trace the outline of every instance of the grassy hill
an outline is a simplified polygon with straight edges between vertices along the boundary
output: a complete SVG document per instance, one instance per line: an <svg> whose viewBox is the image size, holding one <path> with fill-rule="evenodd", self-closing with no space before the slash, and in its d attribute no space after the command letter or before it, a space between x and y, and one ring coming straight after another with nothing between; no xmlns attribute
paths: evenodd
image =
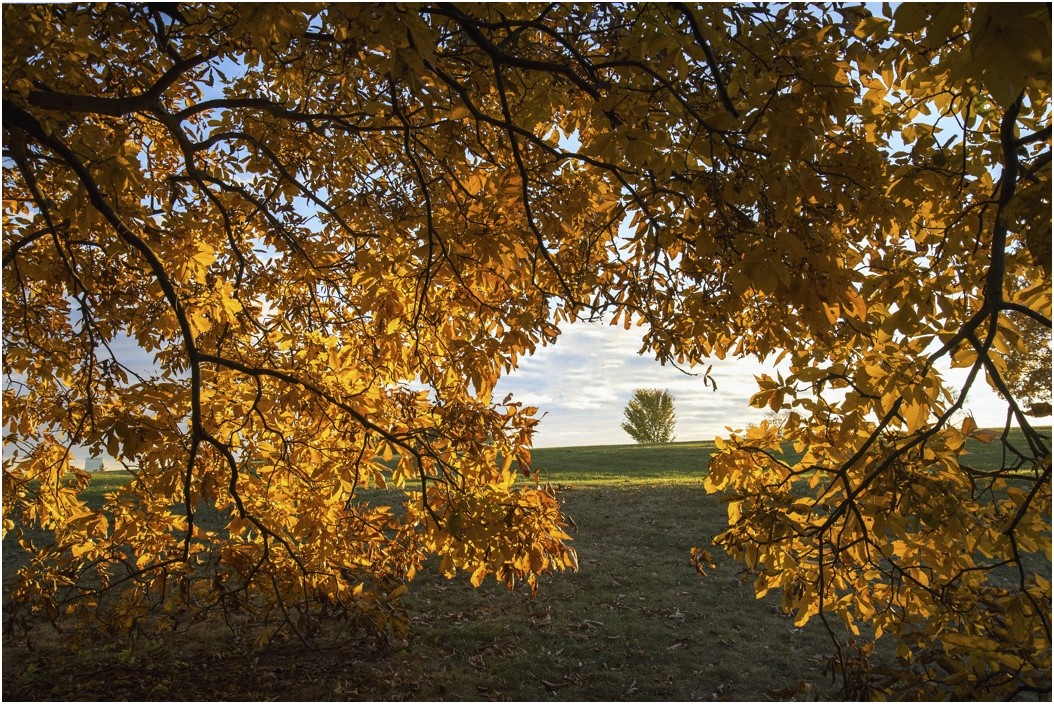
<svg viewBox="0 0 1054 704"><path fill-rule="evenodd" d="M532 456L533 465L541 471L541 479L556 483L602 484L647 483L682 483L695 481L705 475L710 456L716 449L712 441L698 441L651 445L634 444L533 449ZM995 469L1004 463L1004 450L1000 442L984 443L971 439L967 441L964 461L980 469ZM1013 429L1008 436L1010 443L1022 448L1026 446L1021 430ZM1050 440L1051 427L1038 429Z"/></svg>
<svg viewBox="0 0 1054 704"><path fill-rule="evenodd" d="M710 456L716 449L712 441L702 442L684 442L656 445L642 445L638 444L555 448L540 448L532 450L532 460L535 467L541 471L541 479L556 483L572 482L594 484L647 483L680 483L698 480L705 475Z"/></svg>
<svg viewBox="0 0 1054 704"><path fill-rule="evenodd" d="M700 481L714 447L711 442L686 442L658 446L628 445L536 449L532 454L543 479L557 485L564 511L578 523L573 535L581 570L545 576L539 595L532 599L525 590L508 591L491 580L474 590L464 575L449 581L428 570L415 580L405 600L413 621L411 637L383 653L309 650L294 640L259 651L234 639L217 623L201 623L161 638L145 636L103 642L74 654L65 650L66 636L41 625L4 642L4 700L221 700L627 700L838 700L838 684L822 672L833 650L827 633L817 619L800 629L779 610L776 592L759 601L740 566L712 549L718 567L699 577L688 561L691 546L704 546L725 527L726 507L718 496L705 494ZM1000 462L999 448L972 444L970 460L981 467ZM92 489L100 495L125 479L117 473L95 475ZM4 543L4 577L9 578L10 540Z"/></svg>

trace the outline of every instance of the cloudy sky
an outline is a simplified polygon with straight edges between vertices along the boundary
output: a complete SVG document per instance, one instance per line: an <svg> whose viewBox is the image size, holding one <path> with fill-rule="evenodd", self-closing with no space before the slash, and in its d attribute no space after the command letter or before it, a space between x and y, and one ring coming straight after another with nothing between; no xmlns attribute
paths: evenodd
<svg viewBox="0 0 1054 704"><path fill-rule="evenodd" d="M555 344L538 350L534 356L519 358L519 368L499 381L492 396L497 400L512 392L513 400L538 407L540 420L534 439L535 447L628 444L634 442L621 428L624 409L635 388L663 388L674 394L677 419L675 434L678 441L712 440L715 436L728 434L726 428L741 429L765 417L767 410L750 408L749 399L757 390L755 374L774 373L773 367L753 360L713 360L712 378L718 383L716 391L704 384L702 376L691 376L671 366L661 366L653 357L638 355L644 328L625 329L600 323L578 323L566 326ZM1001 427L1005 421L1005 404L979 379L966 405L980 427ZM112 346L122 362L147 376L152 374L152 356L142 351L134 341L126 338L116 340ZM951 386L960 384L966 370L950 370L944 378ZM78 461L84 462L86 452L79 448L73 452Z"/></svg>
<svg viewBox="0 0 1054 704"><path fill-rule="evenodd" d="M538 407L544 414L535 437L535 446L542 447L618 444L634 442L621 428L623 410L636 388L667 388L674 396L677 419L676 440L708 440L721 433L726 425L742 426L764 417L765 411L748 408L747 401L757 390L753 374L771 370L755 362L715 360L711 375L717 383L718 391L706 387L701 376L691 376L671 366L661 366L653 357L638 355L644 328L625 329L598 323L579 323L566 327L554 346L541 349L532 357L522 358L518 369L498 383L495 393L496 399L511 391L515 400Z"/></svg>
<svg viewBox="0 0 1054 704"><path fill-rule="evenodd" d="M538 407L544 415L535 436L535 447L620 444L634 442L621 428L623 409L636 388L667 388L674 396L677 416L676 439L682 441L710 440L726 433L726 426L739 429L766 416L767 411L748 407L749 398L757 391L754 374L773 373L773 367L750 360L713 360L712 378L717 382L717 391L705 386L701 376L689 376L675 368L658 364L653 357L637 355L643 329L599 324L579 323L566 327L555 345L540 349L533 357L521 358L519 368L498 383L493 397L499 399L511 391L515 400ZM966 405L981 427L1001 427L1005 420L1005 405L982 383L976 384ZM946 382L953 385L963 378L962 370L952 370L946 374Z"/></svg>

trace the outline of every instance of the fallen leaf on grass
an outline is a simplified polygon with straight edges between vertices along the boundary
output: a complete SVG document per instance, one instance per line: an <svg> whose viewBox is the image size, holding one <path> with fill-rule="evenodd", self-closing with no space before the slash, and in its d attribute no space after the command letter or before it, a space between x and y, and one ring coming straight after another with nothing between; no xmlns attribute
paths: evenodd
<svg viewBox="0 0 1054 704"><path fill-rule="evenodd" d="M692 640L691 636L685 636L676 640L674 644L668 646L667 650L672 650L686 647L691 644Z"/></svg>

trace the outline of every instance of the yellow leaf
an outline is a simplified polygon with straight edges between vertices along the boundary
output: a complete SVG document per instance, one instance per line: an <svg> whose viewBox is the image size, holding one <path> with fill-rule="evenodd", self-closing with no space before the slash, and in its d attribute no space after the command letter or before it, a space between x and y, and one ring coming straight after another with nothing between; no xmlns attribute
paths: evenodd
<svg viewBox="0 0 1054 704"><path fill-rule="evenodd" d="M901 407L900 411L906 421L908 432L913 432L924 427L929 417L929 407L927 404L914 401L905 400Z"/></svg>
<svg viewBox="0 0 1054 704"><path fill-rule="evenodd" d="M473 587L478 587L482 584L487 572L486 566L481 563L473 572L470 578L470 582Z"/></svg>
<svg viewBox="0 0 1054 704"><path fill-rule="evenodd" d="M997 431L989 429L982 429L978 430L974 430L969 436L983 443L991 443L1000 435Z"/></svg>
<svg viewBox="0 0 1054 704"><path fill-rule="evenodd" d="M578 571L579 567L576 551L572 548L567 548L564 553L564 565L568 568L574 571Z"/></svg>
<svg viewBox="0 0 1054 704"><path fill-rule="evenodd" d="M861 321L865 321L867 317L867 305L862 297L854 288L849 288L845 293L845 297L849 305L849 309L848 314Z"/></svg>

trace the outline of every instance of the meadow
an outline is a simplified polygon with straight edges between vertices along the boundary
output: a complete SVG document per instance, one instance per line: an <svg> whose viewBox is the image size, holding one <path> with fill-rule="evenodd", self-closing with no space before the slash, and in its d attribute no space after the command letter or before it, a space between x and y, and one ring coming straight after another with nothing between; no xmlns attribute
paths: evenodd
<svg viewBox="0 0 1054 704"><path fill-rule="evenodd" d="M566 513L578 524L573 536L580 557L580 571L547 575L536 598L489 581L473 590L464 576L449 581L431 572L418 576L406 597L412 620L411 635L388 652L312 651L294 642L276 644L261 652L232 642L226 630L205 624L182 634L107 643L72 654L65 649L63 635L42 626L16 642L5 636L3 690L4 700L156 700L160 699L239 700L821 700L838 698L838 681L823 671L833 649L827 632L817 619L800 629L780 611L778 594L758 601L741 567L712 549L718 567L699 577L688 560L691 546L704 546L725 527L726 509L719 496L707 495L701 486L712 443L697 442L655 446L639 445L537 449L534 463L558 491ZM116 475L99 475L99 491L121 479ZM974 461L998 461L977 446ZM5 582L11 564L5 543Z"/></svg>

